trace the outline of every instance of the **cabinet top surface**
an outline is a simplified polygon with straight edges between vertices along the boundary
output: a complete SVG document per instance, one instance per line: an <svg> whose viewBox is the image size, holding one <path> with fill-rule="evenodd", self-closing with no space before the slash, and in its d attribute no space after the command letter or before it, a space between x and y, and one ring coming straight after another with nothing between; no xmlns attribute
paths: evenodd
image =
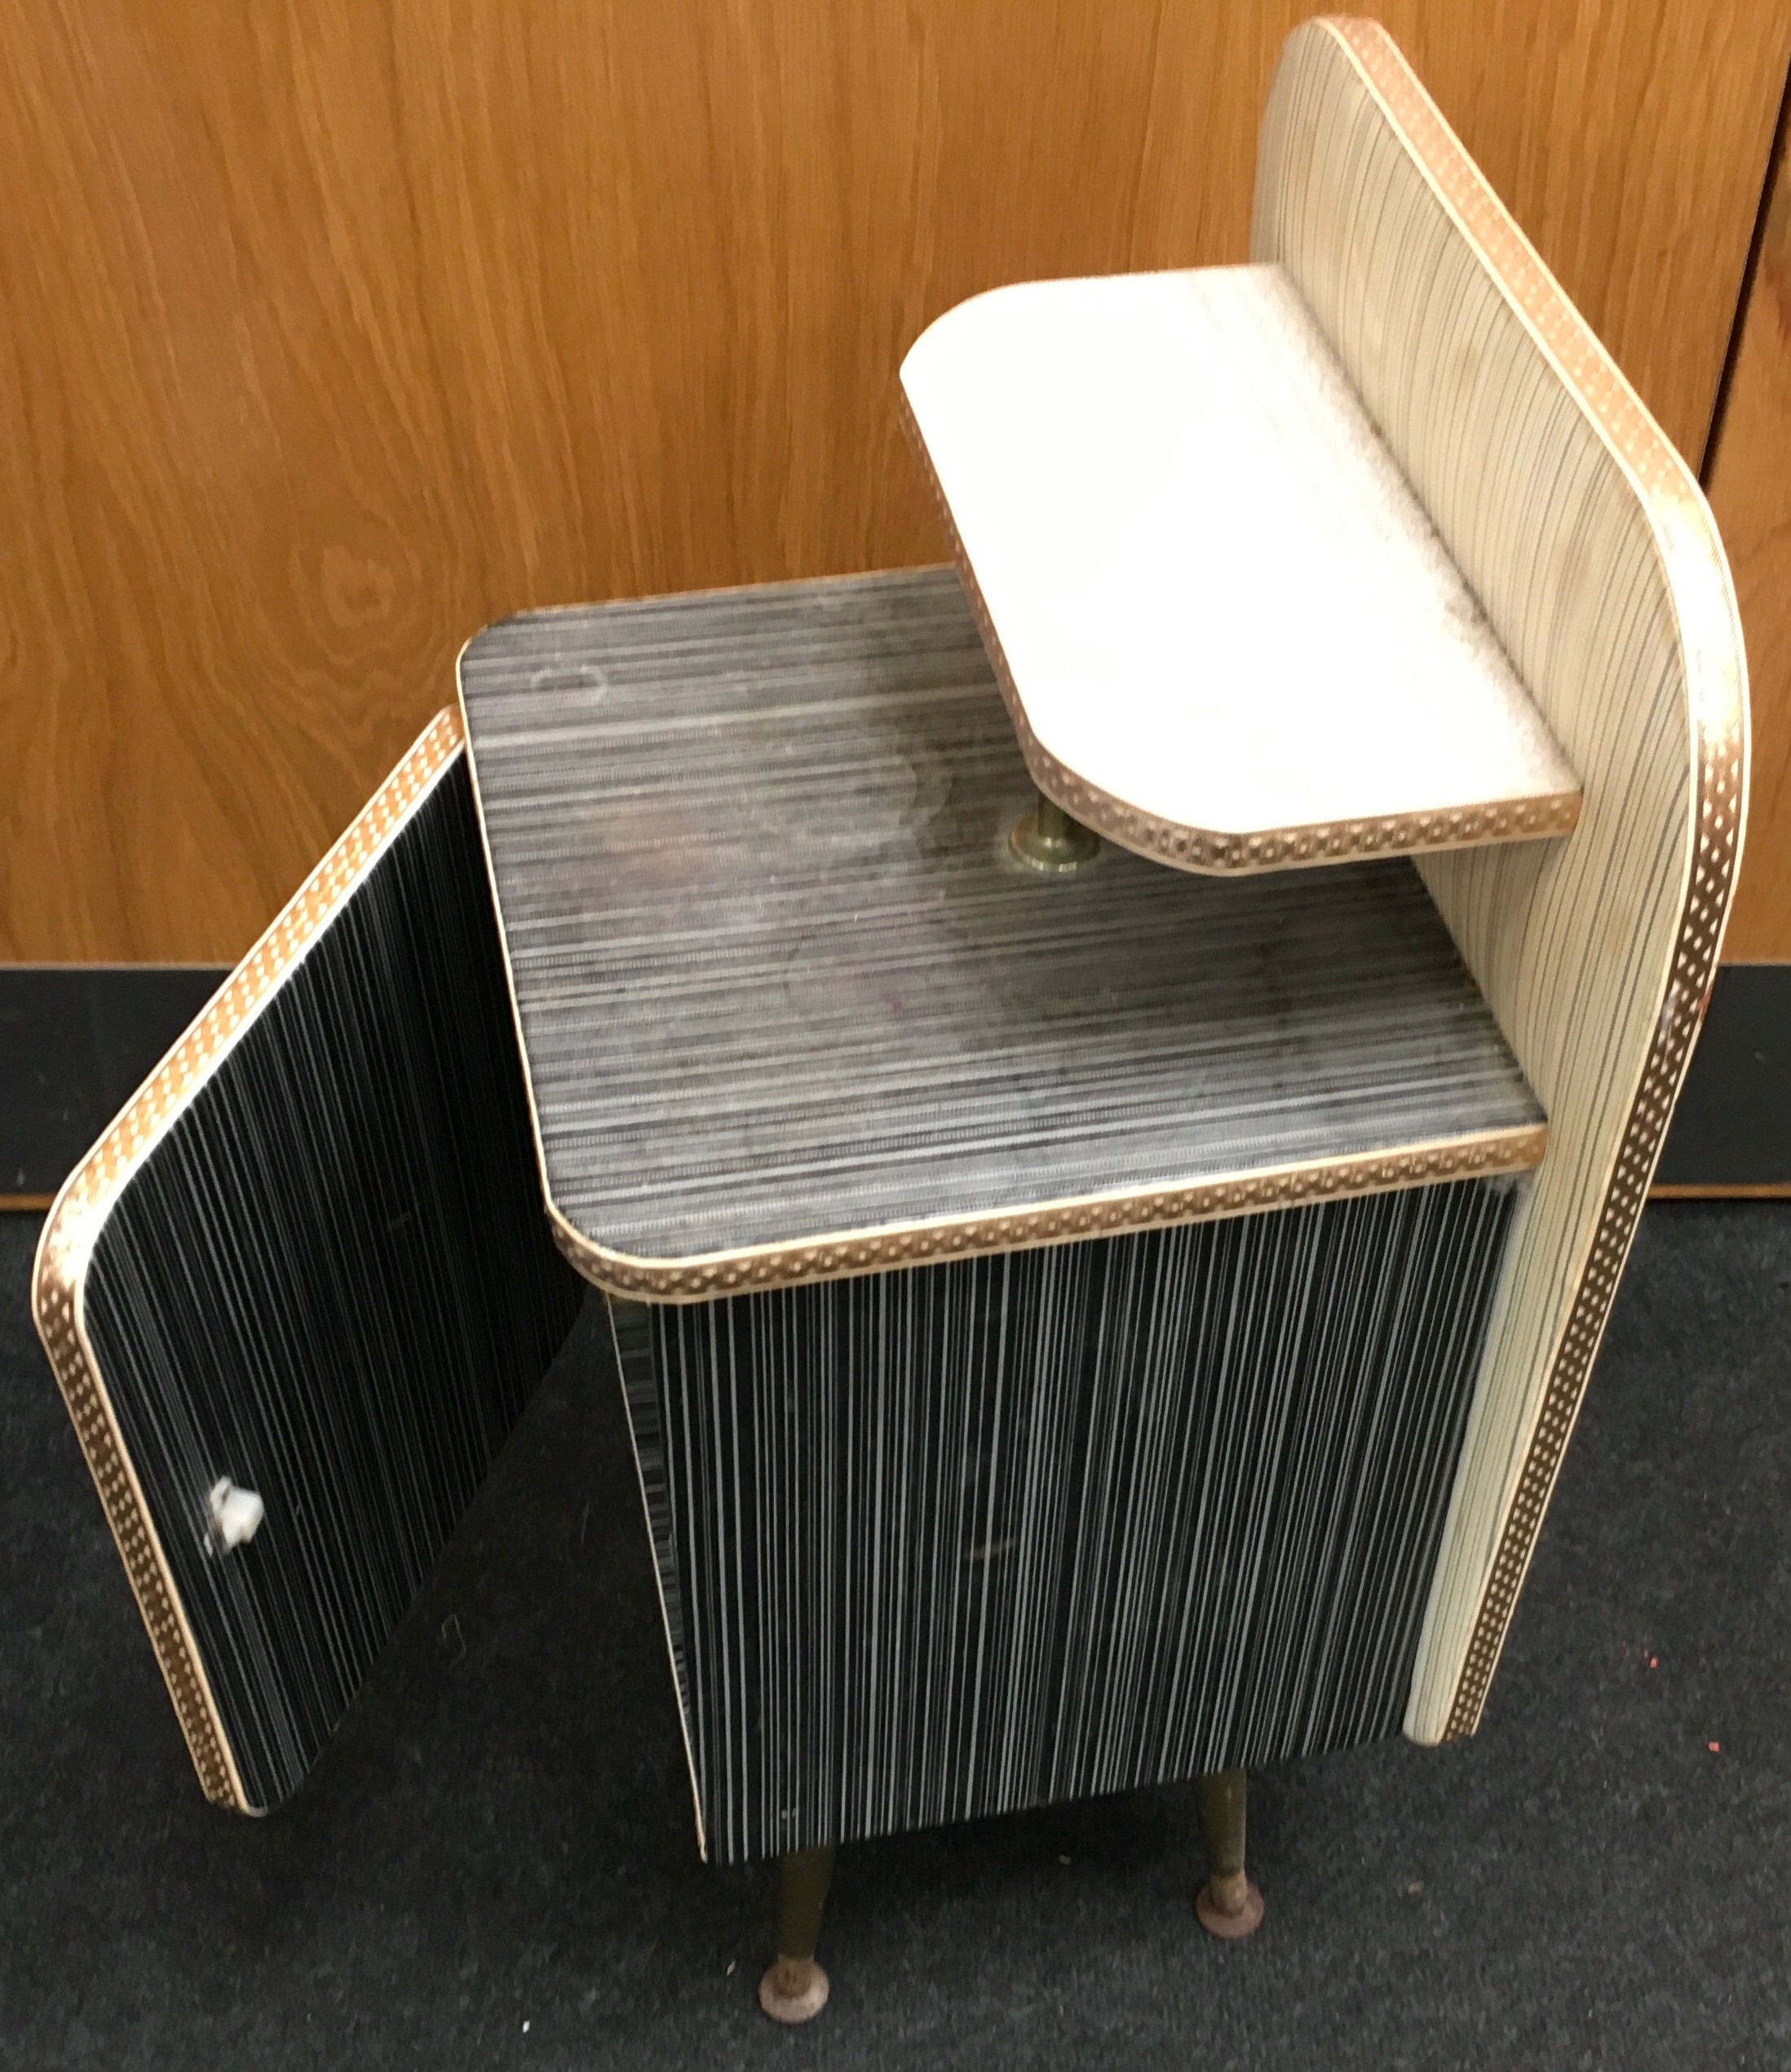
<svg viewBox="0 0 1791 2072"><path fill-rule="evenodd" d="M1191 868L1227 871L1565 832L1578 816L1579 783L1298 292L1279 267L1252 266L1022 284L975 297L936 320L913 346L901 371L904 395L974 592L980 599L1015 724L1036 777L1082 818L1141 851Z"/></svg>
<svg viewBox="0 0 1791 2072"><path fill-rule="evenodd" d="M502 622L470 643L460 664L462 709L551 1208L564 1245L590 1277L617 1291L676 1300L1535 1162L1543 1117L1413 869L1402 859L1223 881L1165 869L1112 846L1073 877L1043 877L1010 857L1005 836L1033 793L959 582L943 568L546 612Z"/></svg>

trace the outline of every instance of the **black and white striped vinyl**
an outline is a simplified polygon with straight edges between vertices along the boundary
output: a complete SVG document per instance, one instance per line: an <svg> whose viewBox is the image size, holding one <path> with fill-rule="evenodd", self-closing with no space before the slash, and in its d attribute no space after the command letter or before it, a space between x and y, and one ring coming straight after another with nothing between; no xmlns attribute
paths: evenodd
<svg viewBox="0 0 1791 2072"><path fill-rule="evenodd" d="M553 1204L584 1238L621 1253L666 1261L1138 1190L1541 1124L1542 1114L1415 873L1404 860L1213 881L1110 850L1085 874L1047 880L1010 858L1005 837L1034 794L957 578L940 569L529 615L493 627L468 646L460 674L469 738Z"/></svg>
<svg viewBox="0 0 1791 2072"><path fill-rule="evenodd" d="M1391 1734L1399 1726L1517 1182L1468 1182L684 1306L611 1305L706 1849L724 1862L1339 1748Z"/></svg>
<svg viewBox="0 0 1791 2072"><path fill-rule="evenodd" d="M542 1211L520 1062L464 758L459 755L126 1186L100 1233L86 1275L85 1319L97 1364L169 1562L250 1804L265 1810L297 1787L422 1583L571 1325L583 1287L554 1249ZM266 1518L251 1540L225 1553L211 1535L208 1492L223 1477L261 1495Z"/></svg>

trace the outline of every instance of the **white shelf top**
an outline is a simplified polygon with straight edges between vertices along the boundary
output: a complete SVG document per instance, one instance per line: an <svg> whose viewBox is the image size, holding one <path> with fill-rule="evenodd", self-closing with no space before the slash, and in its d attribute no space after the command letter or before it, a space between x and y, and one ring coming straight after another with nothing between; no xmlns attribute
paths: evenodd
<svg viewBox="0 0 1791 2072"><path fill-rule="evenodd" d="M1191 869L1249 869L1566 832L1578 817L1579 783L1291 281L1278 267L1255 266L1024 284L973 298L931 325L907 356L901 382L955 535L961 566L1035 780L1076 815L1127 846Z"/></svg>

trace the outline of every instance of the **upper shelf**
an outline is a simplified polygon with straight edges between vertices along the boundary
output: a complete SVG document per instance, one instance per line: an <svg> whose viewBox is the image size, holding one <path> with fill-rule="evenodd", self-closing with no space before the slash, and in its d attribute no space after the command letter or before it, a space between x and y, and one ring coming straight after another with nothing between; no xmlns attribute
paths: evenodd
<svg viewBox="0 0 1791 2072"><path fill-rule="evenodd" d="M931 325L907 356L901 377L918 443L931 467L964 577L1034 781L1071 812L1122 846L1191 871L1246 871L1563 833L1577 821L1581 785L1293 284L1279 267L1255 266L1024 284L975 297Z"/></svg>

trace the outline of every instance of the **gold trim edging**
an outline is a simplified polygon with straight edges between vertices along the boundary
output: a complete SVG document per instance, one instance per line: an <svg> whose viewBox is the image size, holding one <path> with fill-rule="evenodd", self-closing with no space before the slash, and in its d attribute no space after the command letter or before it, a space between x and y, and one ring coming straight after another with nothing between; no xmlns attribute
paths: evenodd
<svg viewBox="0 0 1791 2072"><path fill-rule="evenodd" d="M33 1270L33 1318L104 1509L204 1792L215 1805L251 1812L197 1649L85 1332L82 1309L86 1267L95 1240L115 1201L140 1164L378 857L413 808L449 764L462 741L458 713L449 708L436 717L374 797L58 1192L40 1238Z"/></svg>
<svg viewBox="0 0 1791 2072"><path fill-rule="evenodd" d="M1588 1262L1574 1295L1492 1562L1442 1738L1457 1740L1475 1732L1590 1372L1714 979L1745 817L1746 722L1740 679L1734 669L1694 670L1682 618L1692 726L1696 814L1688 889L1655 1034L1595 1229ZM1708 510L1678 454L1456 138L1391 37L1378 24L1355 18L1326 18L1322 24L1343 46L1435 192L1625 466L1646 507L1677 610L1699 575L1720 570L1731 652L1740 650L1736 607Z"/></svg>
<svg viewBox="0 0 1791 2072"><path fill-rule="evenodd" d="M575 1229L549 1199L551 1218L560 1250L581 1274L611 1295L656 1302L695 1302L960 1258L970 1258L1452 1181L1528 1170L1541 1162L1547 1140L1545 1124L1516 1129L1221 1177L1183 1187L1056 1203L997 1214L891 1227L681 1261L643 1260L603 1248Z"/></svg>

